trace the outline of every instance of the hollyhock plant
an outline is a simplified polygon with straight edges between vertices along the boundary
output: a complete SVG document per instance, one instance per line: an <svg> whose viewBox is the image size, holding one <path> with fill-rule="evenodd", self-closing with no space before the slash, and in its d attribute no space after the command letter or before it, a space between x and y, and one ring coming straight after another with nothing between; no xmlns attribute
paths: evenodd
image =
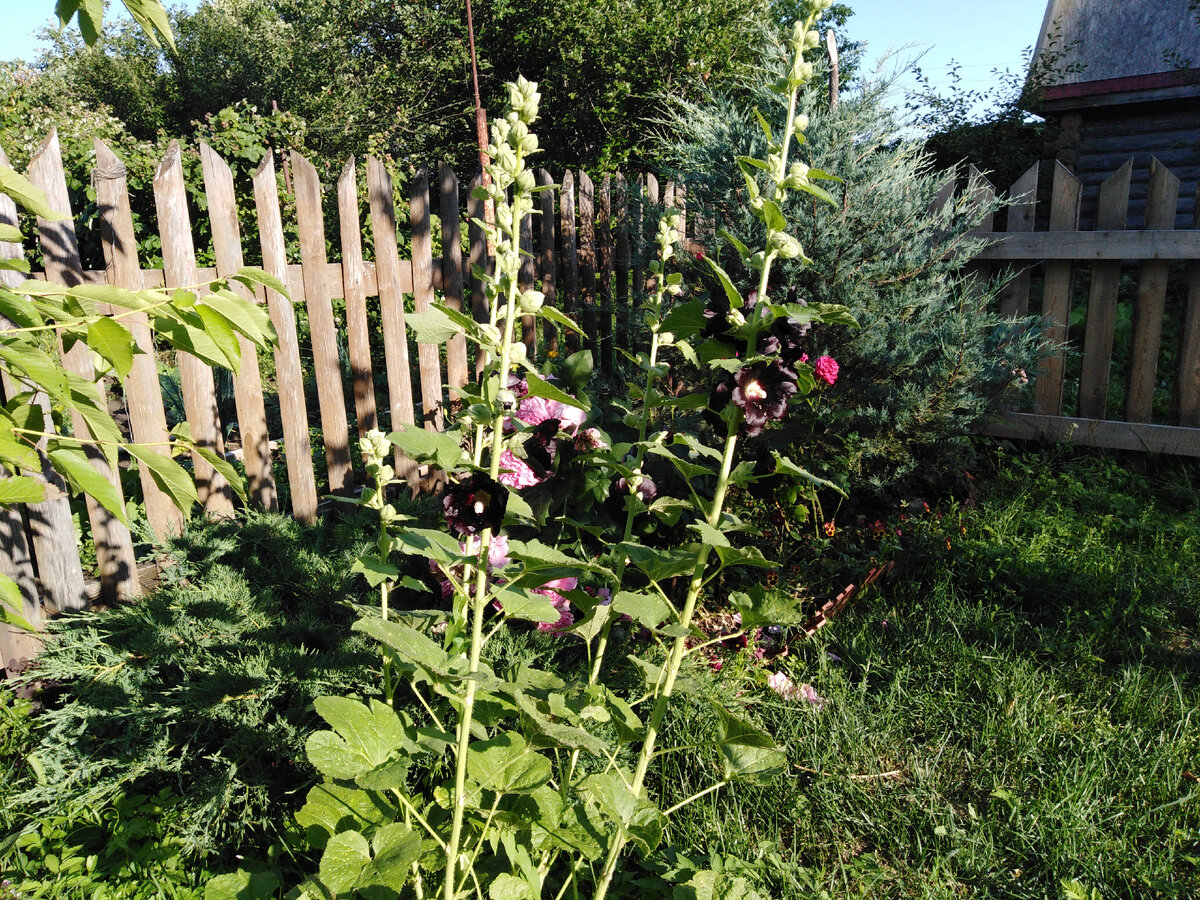
<svg viewBox="0 0 1200 900"><path fill-rule="evenodd" d="M790 398L797 392L796 374L777 360L744 367L737 372L731 396L732 402L742 410L745 421L745 434L752 437L761 433L768 420L780 421L784 418Z"/></svg>
<svg viewBox="0 0 1200 900"><path fill-rule="evenodd" d="M500 472L498 478L499 483L518 490L537 485L541 480L530 465L524 460L516 456L511 450L507 449L500 454Z"/></svg>

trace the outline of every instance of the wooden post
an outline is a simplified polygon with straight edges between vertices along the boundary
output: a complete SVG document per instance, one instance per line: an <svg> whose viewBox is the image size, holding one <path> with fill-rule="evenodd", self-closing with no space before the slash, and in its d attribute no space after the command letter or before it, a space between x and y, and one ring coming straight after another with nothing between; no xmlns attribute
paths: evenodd
<svg viewBox="0 0 1200 900"><path fill-rule="evenodd" d="M631 234L632 278L632 302L636 306L643 295L645 282L645 267L648 260L644 229L645 225L645 174L640 174L634 183L629 213Z"/></svg>
<svg viewBox="0 0 1200 900"><path fill-rule="evenodd" d="M434 297L429 184L428 172L422 169L417 172L410 185L411 258L414 293L414 311L420 313L430 309ZM441 370L438 344L417 343L422 399L422 421L427 430L441 431L444 423Z"/></svg>
<svg viewBox="0 0 1200 900"><path fill-rule="evenodd" d="M832 29L828 29L826 35L826 41L830 66L830 76L829 101L831 110L836 110L839 102L839 58L836 37Z"/></svg>
<svg viewBox="0 0 1200 900"><path fill-rule="evenodd" d="M611 176L604 175L597 206L597 250L599 258L599 327L601 366L604 372L611 374L614 370L613 349L613 261Z"/></svg>
<svg viewBox="0 0 1200 900"><path fill-rule="evenodd" d="M278 339L278 346L275 352L276 376L293 517L305 525L315 523L317 511L317 494L297 329L292 301L273 290L266 289L266 299ZM253 177L253 182L264 269L289 287L289 291L295 294L299 285L290 283L273 155L268 153L264 156Z"/></svg>
<svg viewBox="0 0 1200 900"><path fill-rule="evenodd" d="M291 155L306 308L309 319L323 440L331 493L348 494L352 489L353 477L345 401L336 337L337 327L332 308L332 298L326 278L327 261L320 181L315 167L302 155L294 150Z"/></svg>
<svg viewBox="0 0 1200 900"><path fill-rule="evenodd" d="M158 168L154 180L154 189L164 261L164 276L167 289L195 286L199 280L178 142L173 140ZM179 352L177 356L186 415L194 442L221 457L224 451L213 373L210 367L189 353ZM193 454L193 469L200 501L207 513L218 516L230 515L233 511L232 491L223 476L198 454Z"/></svg>
<svg viewBox="0 0 1200 900"><path fill-rule="evenodd" d="M1181 332L1176 399L1179 426L1200 428L1200 260L1194 260L1188 264L1187 275L1188 290L1183 328ZM1194 209L1200 211L1200 188L1198 186Z"/></svg>
<svg viewBox="0 0 1200 900"><path fill-rule="evenodd" d="M615 230L615 278L614 295L616 326L618 333L623 336L629 334L630 324L630 282L631 256L628 202L628 186L624 176L618 172L616 179L616 187L613 197L613 218Z"/></svg>
<svg viewBox="0 0 1200 900"><path fill-rule="evenodd" d="M1140 265L1134 317L1133 339L1130 356L1130 368L1125 407L1125 420L1132 422L1151 422L1170 262L1157 260L1143 260ZM1181 180L1156 159L1152 159L1148 192L1145 210L1145 229L1163 231L1174 229Z"/></svg>
<svg viewBox="0 0 1200 900"><path fill-rule="evenodd" d="M352 375L354 405L358 437L363 438L370 430L378 428L365 287L365 267L363 256L355 159L352 155L347 161L338 182L339 231L342 254L342 268L346 307L348 349Z"/></svg>
<svg viewBox="0 0 1200 900"><path fill-rule="evenodd" d="M1061 345L1065 343L1070 309L1070 289L1072 265L1071 260L1054 260L1046 263L1043 303L1043 313L1049 321L1045 334L1050 343ZM1077 231L1081 186L1079 180L1060 163L1056 162L1050 218L1050 231ZM1061 413L1066 351L1058 350L1043 358L1040 363L1035 389L1035 413L1057 416Z"/></svg>
<svg viewBox="0 0 1200 900"><path fill-rule="evenodd" d="M580 324L584 331L585 347L592 353L593 361L598 362L597 341L596 274L597 267L594 192L594 186L586 172L581 169L579 175L579 224L578 241L580 301L582 309L582 320Z"/></svg>
<svg viewBox="0 0 1200 900"><path fill-rule="evenodd" d="M1116 310L1122 265L1119 261L1097 261L1092 263L1079 394L1079 415L1084 418L1105 419L1108 394ZM1133 164L1130 159L1115 173L1107 178L1100 187L1096 228L1102 230L1124 230L1126 226L1129 194Z"/></svg>
<svg viewBox="0 0 1200 900"><path fill-rule="evenodd" d="M537 172L538 185L547 188L537 195L540 208L540 243L538 256L541 279L541 288L547 305L554 306L557 302L556 287L555 234L555 205L553 181L548 171L542 169ZM553 356L558 354L558 333L556 325L545 319L543 333L547 354Z"/></svg>
<svg viewBox="0 0 1200 900"><path fill-rule="evenodd" d="M71 286L82 283L82 269L57 134L52 131L31 161L27 173L31 183L45 192L50 207L67 218L54 222L38 217L39 234L44 256L46 274L49 280ZM106 603L130 598L141 593L131 536L127 527L91 496L86 496L86 504L96 550L103 598ZM64 368L93 386L101 402L105 397L103 383L97 384L89 349L83 341L76 342L70 351L64 351L60 338L59 345ZM120 479L116 470L116 447L106 449L95 444L83 444L82 448L93 468L121 493ZM73 433L83 439L90 434L97 439L84 415L72 412Z"/></svg>
<svg viewBox="0 0 1200 900"><path fill-rule="evenodd" d="M565 314L578 324L582 324L578 318L579 312L579 261L576 241L575 202L574 175L568 170L563 177L560 204L560 240L562 259L562 308ZM572 332L566 335L566 347L569 352L576 352L580 346L579 335Z"/></svg>
<svg viewBox="0 0 1200 900"><path fill-rule="evenodd" d="M140 291L143 286L127 184L127 174L125 166L103 140L95 139L96 164L93 175L96 192L108 282L116 287ZM123 321L133 336L141 352L133 357L132 368L123 385L133 438L136 442L148 445L149 451L171 456L167 425L155 359L153 338L146 313L135 312L125 314ZM139 463L138 468L147 515L152 530L159 539L182 534L184 516L168 495L159 488L151 476L148 467Z"/></svg>
<svg viewBox="0 0 1200 900"><path fill-rule="evenodd" d="M278 508L259 364L255 345L239 333L237 337L241 353L240 371L234 377L235 400L248 484L248 495L265 510L274 511ZM227 278L237 273L244 263L232 172L227 163L205 143L201 141L200 152L218 277ZM240 282L230 281L231 289L247 301L254 302L254 295Z"/></svg>
<svg viewBox="0 0 1200 900"><path fill-rule="evenodd" d="M376 268L384 338L385 361L389 392L390 427L397 430L401 424L415 424L415 417L407 336L404 319L403 292L401 286L392 179L383 163L371 156L368 160L367 181L376 259ZM397 449L395 456L395 469L399 475L406 478L414 492L420 486L417 466Z"/></svg>
<svg viewBox="0 0 1200 900"><path fill-rule="evenodd" d="M1034 230L1036 218L1036 203L1039 166L1036 162L1013 184L1009 191L1010 205L1008 209L1007 233L1030 232ZM1000 313L1009 317L1024 317L1028 312L1030 281L1029 265L1025 265L1004 288L1000 296Z"/></svg>
<svg viewBox="0 0 1200 900"><path fill-rule="evenodd" d="M993 233L994 225L994 212L989 208L994 206L995 188L979 169L972 165L968 169L968 184L967 189L969 220L977 223L967 234L974 237L985 237ZM991 273L991 264L980 261L972 261L965 266L964 270L967 281L964 287L969 297L976 301L982 296L985 284Z"/></svg>
<svg viewBox="0 0 1200 900"><path fill-rule="evenodd" d="M448 165L442 162L439 167L440 220L442 247L442 278L444 302L451 309L462 311L464 298L464 281L462 264L461 225L459 205L459 186L457 176ZM451 403L458 403L456 389L463 387L467 380L467 346L465 336L460 334L451 338L446 348L447 377L451 392Z"/></svg>

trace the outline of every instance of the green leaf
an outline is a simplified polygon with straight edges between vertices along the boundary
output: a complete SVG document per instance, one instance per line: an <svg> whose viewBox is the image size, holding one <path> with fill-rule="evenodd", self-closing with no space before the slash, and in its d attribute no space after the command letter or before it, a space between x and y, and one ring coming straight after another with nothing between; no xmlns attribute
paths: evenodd
<svg viewBox="0 0 1200 900"><path fill-rule="evenodd" d="M45 352L23 343L11 344L0 338L0 358L38 388L45 391L53 398L67 406L69 398L69 385L67 374L56 361L52 360Z"/></svg>
<svg viewBox="0 0 1200 900"><path fill-rule="evenodd" d="M18 327L26 328L37 327L43 325L43 320L33 303L26 298L6 289L0 288L0 317L6 318Z"/></svg>
<svg viewBox="0 0 1200 900"><path fill-rule="evenodd" d="M647 798L633 794L618 771L611 769L605 773L591 775L583 781L582 789L618 827L621 836L631 839L640 846L644 853L652 853L661 841L666 818Z"/></svg>
<svg viewBox="0 0 1200 900"><path fill-rule="evenodd" d="M69 217L52 209L44 192L37 188L26 178L7 165L0 165L0 191L6 194L27 211L47 221L60 221Z"/></svg>
<svg viewBox="0 0 1200 900"><path fill-rule="evenodd" d="M741 613L743 627L748 629L761 625L792 625L801 623L805 618L802 614L798 605L791 597L777 590L772 590L761 584L750 585L745 591L731 592L728 597L729 603Z"/></svg>
<svg viewBox="0 0 1200 900"><path fill-rule="evenodd" d="M727 536L719 530L707 524L706 522L699 521L687 525L688 529L697 532L702 542L716 548L731 546Z"/></svg>
<svg viewBox="0 0 1200 900"><path fill-rule="evenodd" d="M548 305L544 305L539 312L540 316L579 334L583 334L583 330L576 322L556 308Z"/></svg>
<svg viewBox="0 0 1200 900"><path fill-rule="evenodd" d="M15 271L27 274L32 270L28 261L22 258L10 258L0 257L0 270L9 271Z"/></svg>
<svg viewBox="0 0 1200 900"><path fill-rule="evenodd" d="M451 675L450 657L444 650L429 638L409 626L397 622L372 618L359 620L352 625L353 630L362 632L380 641L397 652L401 661L418 666L431 674L447 677Z"/></svg>
<svg viewBox="0 0 1200 900"><path fill-rule="evenodd" d="M219 290L200 299L196 308L208 307L214 310L225 319L231 328L262 349L267 349L276 338L275 330L266 309L228 290Z"/></svg>
<svg viewBox="0 0 1200 900"><path fill-rule="evenodd" d="M756 547L738 547L717 545L713 547L720 559L722 568L733 566L744 566L762 568L773 568L775 563L765 558L760 549Z"/></svg>
<svg viewBox="0 0 1200 900"><path fill-rule="evenodd" d="M640 671L646 686L647 690L654 692L660 691L665 683L665 674L662 667L629 653L627 659ZM701 693L698 683L692 679L685 676L677 676L673 686L673 694L681 693L693 695L697 695Z"/></svg>
<svg viewBox="0 0 1200 900"><path fill-rule="evenodd" d="M271 871L250 871L240 868L234 873L217 876L209 880L205 886L204 900L272 900L281 884L278 879Z"/></svg>
<svg viewBox="0 0 1200 900"><path fill-rule="evenodd" d="M772 130L768 122L759 111L756 107L754 110L754 114L759 125L767 139L769 142L774 140Z"/></svg>
<svg viewBox="0 0 1200 900"><path fill-rule="evenodd" d="M529 793L550 781L552 773L549 761L530 747L522 736L514 732L504 732L488 740L474 742L468 746L468 771L471 777L486 789L504 793Z"/></svg>
<svg viewBox="0 0 1200 900"><path fill-rule="evenodd" d="M849 496L843 488L831 481L813 474L776 451L771 451L776 463L775 473L784 474L807 481L815 486L827 488L835 491L845 497Z"/></svg>
<svg viewBox="0 0 1200 900"><path fill-rule="evenodd" d="M118 376L123 382L131 370L133 359L137 346L131 333L121 325L108 317L102 317L89 323L87 330L87 342L89 347L112 365Z"/></svg>
<svg viewBox="0 0 1200 900"><path fill-rule="evenodd" d="M751 254L751 252L745 243L744 243L731 233L721 227L717 232L719 236L733 245L738 253L740 258L744 262Z"/></svg>
<svg viewBox="0 0 1200 900"><path fill-rule="evenodd" d="M14 225L6 223L0 223L0 242L22 243L23 236L19 228Z"/></svg>
<svg viewBox="0 0 1200 900"><path fill-rule="evenodd" d="M833 195L823 188L817 185L809 183L799 185L796 189L809 194L835 207L839 205L839 201Z"/></svg>
<svg viewBox="0 0 1200 900"><path fill-rule="evenodd" d="M251 288L257 285L261 285L272 290L286 298L290 298L285 284L272 274L260 268L245 266L238 268L237 274L231 277Z"/></svg>
<svg viewBox="0 0 1200 900"><path fill-rule="evenodd" d="M583 389L589 381L594 369L593 357L590 350L581 350L571 354L562 361L561 373L570 389L576 391Z"/></svg>
<svg viewBox="0 0 1200 900"><path fill-rule="evenodd" d="M442 344L461 333L461 328L443 310L431 306L427 311L411 313L405 316L405 323L408 329L419 343Z"/></svg>
<svg viewBox="0 0 1200 900"><path fill-rule="evenodd" d="M397 811L386 799L386 795L382 795L356 787L345 787L329 782L315 785L308 793L305 804L296 815L296 821L305 830L309 842L319 849L324 847L331 836L348 828L368 829L381 826L397 818Z"/></svg>
<svg viewBox="0 0 1200 900"><path fill-rule="evenodd" d="M27 443L17 439L14 435L0 431L0 463L10 470L14 470L18 468L37 473L41 473L41 460L36 450ZM5 417L0 419L0 427L7 423ZM32 501L12 501L16 502L34 502Z"/></svg>
<svg viewBox="0 0 1200 900"><path fill-rule="evenodd" d="M306 747L309 760L318 771L331 778L349 779L375 768L388 760L393 751L405 746L407 740L403 725L394 709L372 698L370 706L349 698L327 696L318 698L314 703L317 712L335 730L316 732L309 737Z"/></svg>
<svg viewBox="0 0 1200 900"><path fill-rule="evenodd" d="M131 17L142 27L151 43L157 46L160 39L175 51L175 44L165 9L160 0L122 0Z"/></svg>
<svg viewBox="0 0 1200 900"><path fill-rule="evenodd" d="M739 309L743 307L744 303L742 296L733 283L727 272L710 256L706 256L705 260L713 270L722 286L732 309Z"/></svg>
<svg viewBox="0 0 1200 900"><path fill-rule="evenodd" d="M633 565L645 573L650 580L657 582L680 575L691 575L695 568L698 557L699 546L694 544L685 545L667 550L658 550L641 545L627 542L618 545L617 551L624 554Z"/></svg>
<svg viewBox="0 0 1200 900"><path fill-rule="evenodd" d="M689 301L672 307L664 319L660 327L660 331L673 333L677 339L690 337L700 332L706 325L707 319L704 315L704 304L699 301Z"/></svg>
<svg viewBox="0 0 1200 900"><path fill-rule="evenodd" d="M0 572L0 623L7 624L29 632L38 631L22 614L24 607L24 602L19 585L8 576Z"/></svg>
<svg viewBox="0 0 1200 900"><path fill-rule="evenodd" d="M787 225L786 219L783 214L779 206L773 200L765 199L763 202L764 221L771 230L779 232L786 231Z"/></svg>
<svg viewBox="0 0 1200 900"><path fill-rule="evenodd" d="M0 505L10 505L20 503L39 503L45 499L45 482L26 476L15 476L13 477L0 477ZM4 445L0 444L0 453Z"/></svg>
<svg viewBox="0 0 1200 900"><path fill-rule="evenodd" d="M723 705L713 703L718 715L718 746L723 758L725 777L767 782L778 777L787 770L786 754L780 749L771 736L748 721L732 714Z"/></svg>
<svg viewBox="0 0 1200 900"><path fill-rule="evenodd" d="M619 591L612 600L612 610L617 613L628 615L640 624L648 628L655 629L670 617L673 611L670 605L658 595L631 591Z"/></svg>
<svg viewBox="0 0 1200 900"><path fill-rule="evenodd" d="M232 464L209 448L193 442L188 448L193 452L199 455L211 465L225 479L244 505L249 503L244 481L234 468Z"/></svg>
<svg viewBox="0 0 1200 900"><path fill-rule="evenodd" d="M530 887L526 881L508 873L501 873L494 879L489 887L489 894L492 900L534 900Z"/></svg>
<svg viewBox="0 0 1200 900"><path fill-rule="evenodd" d="M204 332L224 359L220 365L231 370L236 374L240 372L241 350L236 335L228 321L216 310L210 306L198 304L192 308L203 324Z"/></svg>
<svg viewBox="0 0 1200 900"><path fill-rule="evenodd" d="M364 836L356 831L347 831L336 834L330 838L320 861L319 873L322 882L334 894L350 893L358 884L360 877L369 866L371 861L369 844Z"/></svg>
<svg viewBox="0 0 1200 900"><path fill-rule="evenodd" d="M585 408L580 401L564 392L531 370L526 376L526 380L528 388L528 395L557 401L566 405L581 409Z"/></svg>
<svg viewBox="0 0 1200 900"><path fill-rule="evenodd" d="M83 450L75 447L59 447L49 451L47 455L55 469L65 478L75 491L91 496L123 524L128 525L121 494L118 488L95 469Z"/></svg>
<svg viewBox="0 0 1200 900"><path fill-rule="evenodd" d="M194 482L186 470L172 458L150 447L134 444L126 444L123 448L141 464L145 466L154 482L186 516L193 504L198 502L198 495Z"/></svg>
<svg viewBox="0 0 1200 900"><path fill-rule="evenodd" d="M562 616L546 596L527 590L505 586L497 590L494 596L502 608L505 617L542 623L557 623Z"/></svg>
<svg viewBox="0 0 1200 900"><path fill-rule="evenodd" d="M402 823L391 823L378 829L372 839L372 848L375 855L369 868L360 878L357 888L367 896L375 896L369 892L371 888L382 886L396 892L400 892L421 852L421 836Z"/></svg>
<svg viewBox="0 0 1200 900"><path fill-rule="evenodd" d="M461 432L452 430L444 432L431 431L416 425L401 425L398 430L390 432L387 436L390 442L401 449L408 458L418 461L431 461L444 470L452 470L466 457L461 445Z"/></svg>
<svg viewBox="0 0 1200 900"><path fill-rule="evenodd" d="M395 547L403 554L426 557L442 564L453 565L465 562L470 563L476 559L474 555L464 554L458 541L443 531L432 529L407 528L394 535Z"/></svg>
<svg viewBox="0 0 1200 900"><path fill-rule="evenodd" d="M397 567L372 555L363 555L354 560L351 566L350 573L362 573L372 588L377 587L386 581L395 581L401 573Z"/></svg>

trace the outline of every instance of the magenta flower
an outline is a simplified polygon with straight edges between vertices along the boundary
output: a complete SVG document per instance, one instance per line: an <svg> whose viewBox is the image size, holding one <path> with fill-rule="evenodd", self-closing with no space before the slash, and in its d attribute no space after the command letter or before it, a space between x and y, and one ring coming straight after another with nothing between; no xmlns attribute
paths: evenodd
<svg viewBox="0 0 1200 900"><path fill-rule="evenodd" d="M506 448L500 456L500 472L498 478L500 483L518 490L538 484L540 480L532 468L523 460L518 457Z"/></svg>
<svg viewBox="0 0 1200 900"><path fill-rule="evenodd" d="M824 355L817 358L814 364L814 372L816 377L826 382L827 384L832 385L836 382L839 371L839 365L833 358L827 355Z"/></svg>

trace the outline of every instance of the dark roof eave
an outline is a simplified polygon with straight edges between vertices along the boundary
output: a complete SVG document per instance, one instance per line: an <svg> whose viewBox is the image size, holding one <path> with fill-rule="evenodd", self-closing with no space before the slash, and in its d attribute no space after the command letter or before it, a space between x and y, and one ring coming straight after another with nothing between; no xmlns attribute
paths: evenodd
<svg viewBox="0 0 1200 900"><path fill-rule="evenodd" d="M1200 69L1190 68L1180 70L1050 86L1045 90L1039 108L1039 112L1052 112L1078 108L1160 101L1194 97L1200 99Z"/></svg>

